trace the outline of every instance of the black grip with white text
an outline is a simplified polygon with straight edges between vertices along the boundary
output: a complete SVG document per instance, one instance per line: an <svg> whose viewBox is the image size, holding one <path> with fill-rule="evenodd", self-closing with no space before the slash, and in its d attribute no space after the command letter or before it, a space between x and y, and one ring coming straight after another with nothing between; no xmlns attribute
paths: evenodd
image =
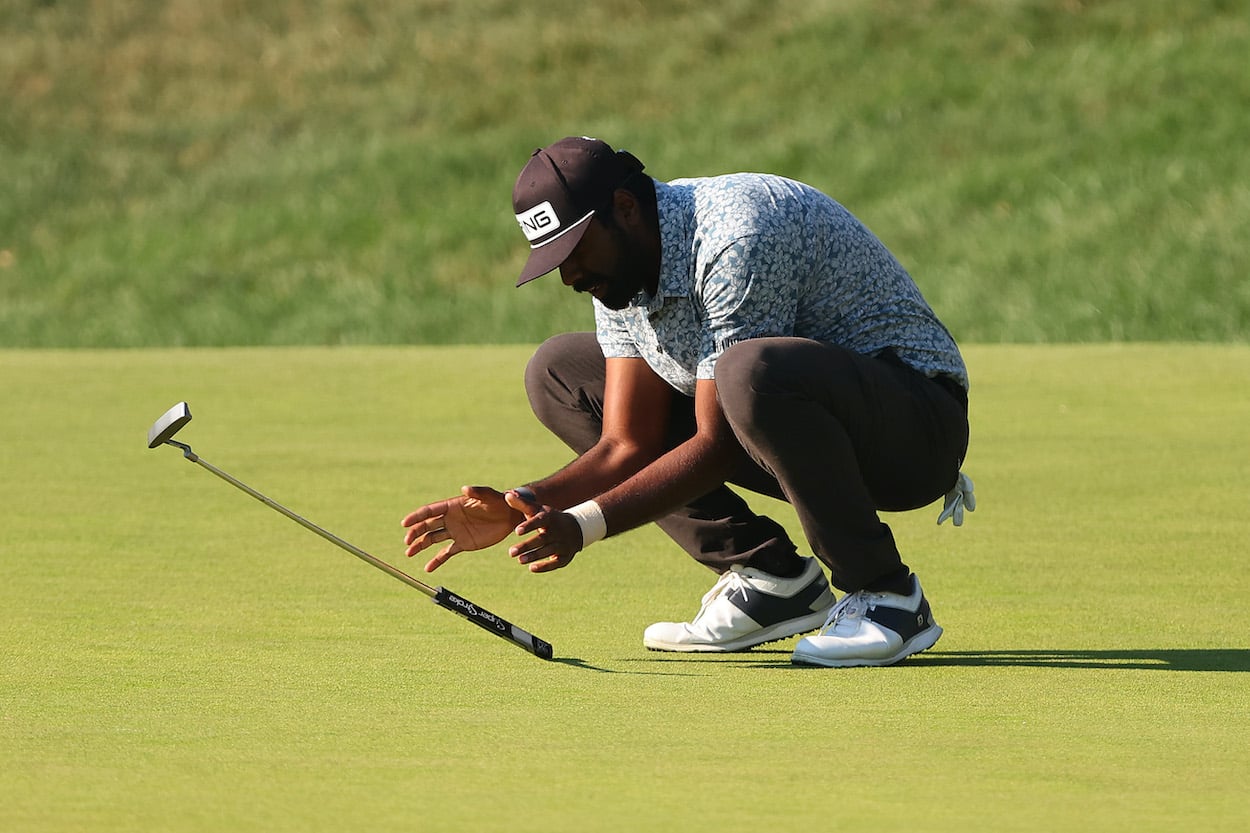
<svg viewBox="0 0 1250 833"><path fill-rule="evenodd" d="M550 660L554 656L551 644L533 635L443 587L435 587L435 595L432 600L438 605L454 612L483 628L510 641L540 658Z"/></svg>

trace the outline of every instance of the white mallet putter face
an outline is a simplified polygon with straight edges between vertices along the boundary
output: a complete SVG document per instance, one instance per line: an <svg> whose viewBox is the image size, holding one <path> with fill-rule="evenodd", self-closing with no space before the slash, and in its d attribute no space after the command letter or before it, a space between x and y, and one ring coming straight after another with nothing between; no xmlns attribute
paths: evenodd
<svg viewBox="0 0 1250 833"><path fill-rule="evenodd" d="M148 448L155 448L163 444L171 438L193 418L185 401L177 404L171 408L154 423L148 432Z"/></svg>

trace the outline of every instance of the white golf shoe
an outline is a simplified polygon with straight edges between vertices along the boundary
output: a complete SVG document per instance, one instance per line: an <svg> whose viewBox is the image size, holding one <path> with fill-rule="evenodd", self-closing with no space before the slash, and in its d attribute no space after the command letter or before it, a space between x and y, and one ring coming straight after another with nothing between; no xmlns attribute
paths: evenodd
<svg viewBox="0 0 1250 833"><path fill-rule="evenodd" d="M688 623L660 622L645 628L643 646L653 650L685 652L726 652L739 651L815 629L825 621L836 601L818 560L806 557L805 570L797 577L785 580L753 568L732 566L704 596L698 614Z"/></svg>
<svg viewBox="0 0 1250 833"><path fill-rule="evenodd" d="M806 637L799 641L792 656L792 663L835 667L892 665L910 655L931 648L942 634L942 629L935 621L917 578L912 575L913 591L909 596L861 591L847 595L834 607L819 634Z"/></svg>

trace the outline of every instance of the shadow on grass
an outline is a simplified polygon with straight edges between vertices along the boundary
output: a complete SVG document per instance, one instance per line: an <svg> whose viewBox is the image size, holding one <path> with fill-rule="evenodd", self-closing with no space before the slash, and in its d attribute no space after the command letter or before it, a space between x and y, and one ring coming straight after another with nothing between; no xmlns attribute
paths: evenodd
<svg viewBox="0 0 1250 833"><path fill-rule="evenodd" d="M552 659L554 663L584 670L600 673L663 676L698 676L694 674L671 671L644 671L620 670L593 665L575 657L561 657Z"/></svg>
<svg viewBox="0 0 1250 833"><path fill-rule="evenodd" d="M1250 649L1128 649L1124 650L1007 650L985 651L929 651L910 657L896 667L1023 667L1206 672L1250 672ZM789 650L773 649L757 650L749 652L663 655L641 658L621 658L623 663L717 663L749 668L811 670L814 666L794 665L788 661ZM780 654L788 655L784 662L775 657ZM610 670L586 666L601 671Z"/></svg>
<svg viewBox="0 0 1250 833"><path fill-rule="evenodd" d="M941 666L1011 666L1110 669L1134 669L1199 672L1250 672L1250 649L1130 649L1126 650L1104 650L942 651L929 651L908 659L906 664Z"/></svg>

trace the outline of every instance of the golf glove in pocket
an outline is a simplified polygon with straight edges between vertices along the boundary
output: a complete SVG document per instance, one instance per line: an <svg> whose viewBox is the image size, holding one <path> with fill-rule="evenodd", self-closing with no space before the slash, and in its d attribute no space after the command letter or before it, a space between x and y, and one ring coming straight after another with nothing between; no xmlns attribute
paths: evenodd
<svg viewBox="0 0 1250 833"><path fill-rule="evenodd" d="M968 476L960 472L954 486L946 495L943 509L937 521L939 525L949 518L957 528L963 524L965 507L969 512L975 511L976 505L973 482Z"/></svg>

